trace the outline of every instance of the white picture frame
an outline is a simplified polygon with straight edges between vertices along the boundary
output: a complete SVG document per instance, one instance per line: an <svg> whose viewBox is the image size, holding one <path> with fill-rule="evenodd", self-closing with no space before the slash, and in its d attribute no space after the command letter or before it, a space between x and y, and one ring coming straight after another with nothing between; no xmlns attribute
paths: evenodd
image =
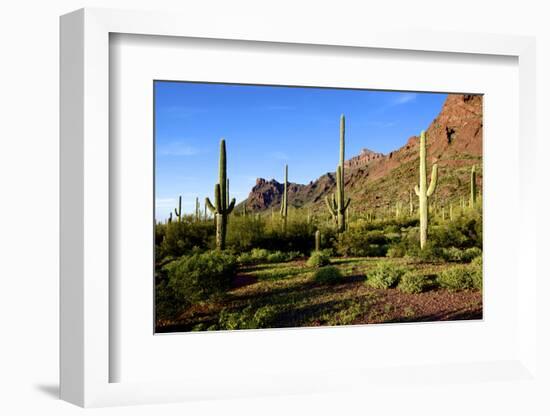
<svg viewBox="0 0 550 416"><path fill-rule="evenodd" d="M222 19L207 25L188 16L160 13L98 9L83 9L61 17L61 287L60 323L61 398L82 407L181 401L211 398L251 397L259 395L313 393L367 389L383 396L384 386L397 381L404 388L416 381L420 389L433 389L433 383L458 383L485 388L488 382L507 382L514 387L536 389L541 387L536 358L537 328L535 251L527 244L518 244L516 268L524 273L518 284L515 317L518 323L517 345L508 356L497 361L475 360L464 362L419 363L415 367L393 368L384 363L378 368L334 368L317 373L296 371L265 374L263 378L247 379L221 374L214 380L196 374L177 381L113 382L110 367L118 358L110 347L110 311L114 308L109 279L112 263L109 250L110 228L110 172L113 168L109 153L110 117L109 107L110 87L109 66L110 34L181 37L309 45L329 45L334 48L369 48L389 50L425 51L443 54L493 55L517 58L519 71L518 142L535 144L535 43L533 38L499 35L452 33L408 32L369 30L332 31L313 25L306 32L297 27L287 27L283 30L275 24L241 24L237 33L233 24ZM535 145L519 147L518 213L534 212L536 201L529 176L534 173ZM534 215L521 215L517 241L535 241L536 219ZM497 389L486 388L487 400L498 399ZM439 387L443 399L454 387Z"/></svg>

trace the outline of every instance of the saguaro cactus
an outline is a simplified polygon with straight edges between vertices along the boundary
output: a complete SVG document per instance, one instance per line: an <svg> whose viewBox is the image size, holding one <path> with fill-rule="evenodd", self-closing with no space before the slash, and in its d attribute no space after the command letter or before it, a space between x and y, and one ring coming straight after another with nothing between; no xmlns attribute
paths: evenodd
<svg viewBox="0 0 550 416"><path fill-rule="evenodd" d="M470 209L474 209L475 207L476 202L477 192L476 174L475 165L473 165L471 170L470 181L470 198L469 205Z"/></svg>
<svg viewBox="0 0 550 416"><path fill-rule="evenodd" d="M209 198L204 199L209 210L215 215L216 223L216 245L219 250L225 249L225 244L227 228L227 217L232 211L235 205L235 198L231 199L231 203L227 204L228 199L226 153L225 139L221 139L220 144L219 175L219 181L215 186L214 190L215 198L215 205L212 204Z"/></svg>
<svg viewBox="0 0 550 416"><path fill-rule="evenodd" d="M333 196L331 201L327 196L325 199L326 204L333 218L336 218L338 232L343 232L346 228L346 217L345 215L351 201L350 198L345 199L344 182L344 171L345 149L345 117L342 113L340 121L340 153L339 164L336 171L336 188L337 186L336 196Z"/></svg>
<svg viewBox="0 0 550 416"><path fill-rule="evenodd" d="M182 216L182 196L180 195L179 197L178 208L175 208L174 211L175 214L178 219L178 223L182 221L183 214Z"/></svg>
<svg viewBox="0 0 550 416"><path fill-rule="evenodd" d="M171 223L172 221L172 212L169 213L168 223Z"/></svg>
<svg viewBox="0 0 550 416"><path fill-rule="evenodd" d="M409 215L412 216L413 214L414 208L413 201L412 192L413 191L409 190Z"/></svg>
<svg viewBox="0 0 550 416"><path fill-rule="evenodd" d="M315 233L315 251L320 251L321 241L321 235L319 230L318 229Z"/></svg>
<svg viewBox="0 0 550 416"><path fill-rule="evenodd" d="M419 180L419 185L414 186L415 192L419 199L420 234L420 246L422 250L425 247L427 239L428 225L428 199L436 190L438 174L438 168L437 164L433 164L431 178L429 187L427 186L426 169L426 141L425 132L422 130L420 138L420 157Z"/></svg>
<svg viewBox="0 0 550 416"><path fill-rule="evenodd" d="M195 212L195 219L197 223L200 219L200 206L199 199L200 198L196 197Z"/></svg>
<svg viewBox="0 0 550 416"><path fill-rule="evenodd" d="M285 169L284 184L283 194L281 204L280 214L282 221L283 226L283 230L286 231L287 226L288 208L288 165L285 165Z"/></svg>

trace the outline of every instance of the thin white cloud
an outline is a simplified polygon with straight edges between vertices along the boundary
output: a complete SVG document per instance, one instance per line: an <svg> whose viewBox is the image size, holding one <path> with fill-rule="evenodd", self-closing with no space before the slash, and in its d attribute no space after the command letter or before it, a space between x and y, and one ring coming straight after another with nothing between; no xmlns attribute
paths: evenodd
<svg viewBox="0 0 550 416"><path fill-rule="evenodd" d="M173 105L175 106L168 106L159 108L159 112L172 118L186 118L194 116L200 114L205 113L207 110L203 108L199 108L187 106Z"/></svg>
<svg viewBox="0 0 550 416"><path fill-rule="evenodd" d="M392 100L391 104L394 105L398 105L405 104L412 101L416 100L418 94L416 93L398 93Z"/></svg>
<svg viewBox="0 0 550 416"><path fill-rule="evenodd" d="M155 201L155 206L158 208L169 208L175 206L176 200L175 198L156 198Z"/></svg>
<svg viewBox="0 0 550 416"><path fill-rule="evenodd" d="M158 155L169 156L192 156L200 153L200 150L197 148L180 141L174 142L176 141L165 144L158 148L157 153Z"/></svg>

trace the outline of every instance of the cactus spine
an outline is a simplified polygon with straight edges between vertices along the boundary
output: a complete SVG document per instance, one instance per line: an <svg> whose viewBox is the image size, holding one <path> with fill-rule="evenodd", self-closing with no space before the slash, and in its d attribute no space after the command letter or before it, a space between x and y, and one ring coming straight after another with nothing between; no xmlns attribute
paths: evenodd
<svg viewBox="0 0 550 416"><path fill-rule="evenodd" d="M175 208L174 211L175 214L178 219L178 222L181 222L183 216L182 213L182 196L180 195L179 197L178 208Z"/></svg>
<svg viewBox="0 0 550 416"><path fill-rule="evenodd" d="M342 113L340 121L340 153L339 164L336 171L336 188L337 186L336 196L333 195L332 200L329 200L326 196L325 201L327 206L331 214L336 221L338 232L343 232L346 228L346 211L348 208L351 201L350 198L345 199L344 182L344 171L345 149L345 117Z"/></svg>
<svg viewBox="0 0 550 416"><path fill-rule="evenodd" d="M212 204L209 198L204 199L209 210L215 215L216 221L216 245L219 250L225 249L225 244L227 229L227 216L232 212L235 205L235 199L234 197L228 205L227 203L228 199L227 178L226 149L225 140L221 138L220 145L219 174L219 181L215 186L214 190L215 198L215 205Z"/></svg>
<svg viewBox="0 0 550 416"><path fill-rule="evenodd" d="M431 178L429 187L427 186L426 169L426 141L425 132L422 130L420 137L420 156L419 179L419 185L415 185L415 192L419 199L420 234L420 246L422 250L425 247L427 239L428 223L428 199L436 190L438 174L438 168L437 164L433 164Z"/></svg>
<svg viewBox="0 0 550 416"><path fill-rule="evenodd" d="M477 192L476 185L477 187L476 180L476 174L475 165L473 165L471 170L470 181L470 198L469 205L470 209L474 209L475 208Z"/></svg>
<svg viewBox="0 0 550 416"><path fill-rule="evenodd" d="M318 229L315 233L315 251L320 251L321 241L321 235L319 230Z"/></svg>
<svg viewBox="0 0 550 416"><path fill-rule="evenodd" d="M285 232L287 227L288 207L288 165L285 165L284 187L283 192L282 200L281 204L280 215L283 222L283 229Z"/></svg>

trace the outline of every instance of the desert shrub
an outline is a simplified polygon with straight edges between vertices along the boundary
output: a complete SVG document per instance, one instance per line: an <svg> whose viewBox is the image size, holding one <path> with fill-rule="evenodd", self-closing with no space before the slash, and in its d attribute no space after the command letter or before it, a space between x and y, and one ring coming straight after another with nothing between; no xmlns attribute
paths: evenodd
<svg viewBox="0 0 550 416"><path fill-rule="evenodd" d="M471 262L472 261L476 258L481 258L482 254L482 250L480 248L476 247L472 247L465 250L464 249L463 257L463 261L467 262Z"/></svg>
<svg viewBox="0 0 550 416"><path fill-rule="evenodd" d="M278 263L283 262L288 260L288 256L284 253L280 251L274 251L276 252L269 253L266 260L270 263Z"/></svg>
<svg viewBox="0 0 550 416"><path fill-rule="evenodd" d="M286 260L286 261L290 261L301 258L303 254L298 251L291 251L286 253L285 252Z"/></svg>
<svg viewBox="0 0 550 416"><path fill-rule="evenodd" d="M217 251L210 251L208 252L184 256L166 266L168 277L168 284L178 302L181 303L193 303L207 299L212 296L221 294L230 288L237 264L236 259L233 255Z"/></svg>
<svg viewBox="0 0 550 416"><path fill-rule="evenodd" d="M438 278L438 282L441 287L450 291L459 291L473 289L474 285L472 267L468 265L457 265L449 268L441 272Z"/></svg>
<svg viewBox="0 0 550 416"><path fill-rule="evenodd" d="M218 324L218 328L227 330L244 329L256 329L269 327L273 326L273 322L279 312L275 306L269 305L263 306L255 309L252 305L249 305L241 311L235 312L229 312L228 310L224 309L220 312Z"/></svg>
<svg viewBox="0 0 550 416"><path fill-rule="evenodd" d="M330 254L325 251L314 251L311 255L307 261L307 265L310 267L321 267L330 264Z"/></svg>
<svg viewBox="0 0 550 416"><path fill-rule="evenodd" d="M397 244L390 246L387 251L386 256L390 258L397 258L404 257L406 253L406 251L403 245Z"/></svg>
<svg viewBox="0 0 550 416"><path fill-rule="evenodd" d="M156 321L169 319L176 315L180 309L184 306L178 299L172 287L169 285L168 280L160 280L155 286L155 319Z"/></svg>
<svg viewBox="0 0 550 416"><path fill-rule="evenodd" d="M391 262L384 261L377 264L377 265L372 271L368 272L366 283L369 287L380 289L386 289L396 287L401 277L406 271L404 268Z"/></svg>
<svg viewBox="0 0 550 416"><path fill-rule="evenodd" d="M435 246L445 248L454 247L464 249L471 247L482 248L482 223L480 217L460 217L452 221L446 222L441 225L430 227L429 240L433 242Z"/></svg>
<svg viewBox="0 0 550 416"><path fill-rule="evenodd" d="M420 273L414 272L409 271L402 275L398 284L397 288L402 291L406 293L420 293L426 290L430 286L430 282L428 278Z"/></svg>
<svg viewBox="0 0 550 416"><path fill-rule="evenodd" d="M256 220L253 215L245 216L231 215L228 220L227 234L227 238L226 242L227 248L232 250L237 253L248 251L255 247L263 247L262 242L263 237L266 233L266 228L265 223L262 219Z"/></svg>
<svg viewBox="0 0 550 416"><path fill-rule="evenodd" d="M157 224L155 227L155 240L156 246L155 254L157 263L168 256L177 257L189 254L193 249L203 251L213 248L215 231L213 222L194 222L188 219L181 222L174 222L166 224Z"/></svg>
<svg viewBox="0 0 550 416"><path fill-rule="evenodd" d="M295 251L287 252L287 253L279 251L270 252L269 250L257 248L255 248L248 252L241 253L237 258L238 263L245 265L257 264L262 263L278 263L293 260L302 256L301 252Z"/></svg>
<svg viewBox="0 0 550 416"><path fill-rule="evenodd" d="M481 255L479 256L474 258L471 263L470 266L471 268L473 285L474 289L481 290L483 285L483 272L482 261L482 257Z"/></svg>
<svg viewBox="0 0 550 416"><path fill-rule="evenodd" d="M480 248L476 247L472 247L465 249L460 249L456 247L450 247L442 249L442 254L443 258L447 261L458 262L462 262L466 263L472 261L473 258L480 256L482 252Z"/></svg>
<svg viewBox="0 0 550 416"><path fill-rule="evenodd" d="M326 266L317 270L314 275L313 278L315 282L325 284L333 284L341 282L343 279L343 275L337 267L331 266Z"/></svg>
<svg viewBox="0 0 550 416"><path fill-rule="evenodd" d="M381 230L376 230L368 231L359 227L354 227L340 234L336 243L336 250L338 254L345 256L371 256L369 257L385 256L387 251L390 240Z"/></svg>

